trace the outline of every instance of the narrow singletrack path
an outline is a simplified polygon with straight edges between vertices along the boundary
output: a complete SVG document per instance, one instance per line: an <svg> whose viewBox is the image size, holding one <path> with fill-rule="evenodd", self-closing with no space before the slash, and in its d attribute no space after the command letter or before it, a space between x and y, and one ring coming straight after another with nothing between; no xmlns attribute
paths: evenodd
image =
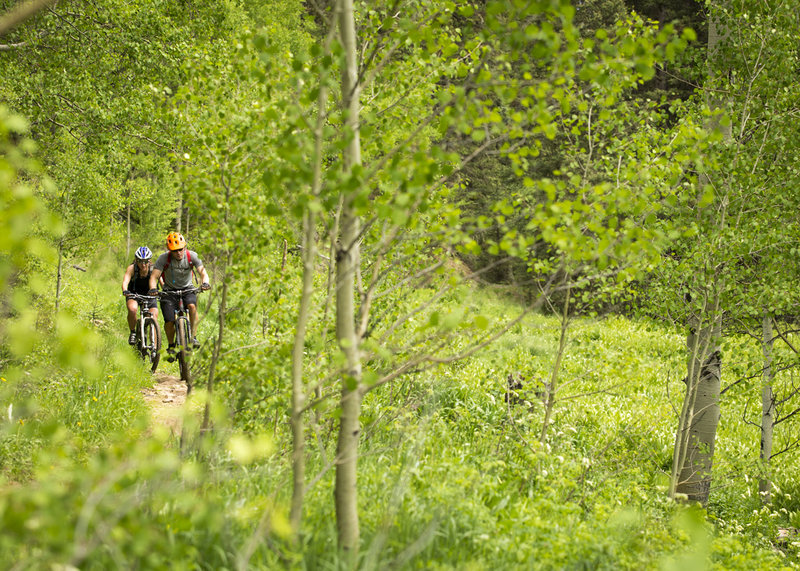
<svg viewBox="0 0 800 571"><path fill-rule="evenodd" d="M146 403L150 406L153 424L165 426L178 436L181 430L181 410L186 400L187 387L185 383L175 376L157 372L154 376L155 385L141 389Z"/></svg>

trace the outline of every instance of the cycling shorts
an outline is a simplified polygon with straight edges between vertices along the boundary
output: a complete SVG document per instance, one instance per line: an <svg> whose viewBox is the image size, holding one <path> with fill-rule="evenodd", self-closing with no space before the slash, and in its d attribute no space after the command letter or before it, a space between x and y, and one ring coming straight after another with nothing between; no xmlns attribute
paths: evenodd
<svg viewBox="0 0 800 571"><path fill-rule="evenodd" d="M161 309L164 321L167 322L175 322L175 315L178 304L177 294L172 293L168 290L162 292L162 296L160 302ZM188 306L197 304L197 293L187 293L182 295L184 302L184 307L188 313Z"/></svg>

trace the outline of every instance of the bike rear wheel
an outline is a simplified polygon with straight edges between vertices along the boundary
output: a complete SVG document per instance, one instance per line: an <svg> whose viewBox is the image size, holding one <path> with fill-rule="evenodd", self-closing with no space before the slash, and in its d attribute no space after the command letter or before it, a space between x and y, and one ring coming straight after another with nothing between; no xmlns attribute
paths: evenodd
<svg viewBox="0 0 800 571"><path fill-rule="evenodd" d="M145 317L144 322L143 343L142 348L143 358L150 363L152 372L156 371L160 359L161 339L160 329L156 320L152 317Z"/></svg>

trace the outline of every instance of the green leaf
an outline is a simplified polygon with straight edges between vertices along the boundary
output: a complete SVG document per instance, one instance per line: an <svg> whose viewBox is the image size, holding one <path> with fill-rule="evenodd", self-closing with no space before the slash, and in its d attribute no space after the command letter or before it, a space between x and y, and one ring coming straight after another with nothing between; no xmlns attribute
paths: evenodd
<svg viewBox="0 0 800 571"><path fill-rule="evenodd" d="M486 316L482 315L477 315L474 319L474 325L477 329L484 330L488 328L489 324L489 320Z"/></svg>

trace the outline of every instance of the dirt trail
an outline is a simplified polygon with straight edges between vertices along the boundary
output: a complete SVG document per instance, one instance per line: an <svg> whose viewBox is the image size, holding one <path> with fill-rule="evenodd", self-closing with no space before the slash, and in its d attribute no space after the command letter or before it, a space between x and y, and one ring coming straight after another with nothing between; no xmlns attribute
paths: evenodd
<svg viewBox="0 0 800 571"><path fill-rule="evenodd" d="M155 385L151 387L142 389L145 401L151 407L151 413L154 424L161 424L168 427L175 435L180 434L181 426L181 409L186 399L187 385L177 377L158 372L154 376Z"/></svg>

